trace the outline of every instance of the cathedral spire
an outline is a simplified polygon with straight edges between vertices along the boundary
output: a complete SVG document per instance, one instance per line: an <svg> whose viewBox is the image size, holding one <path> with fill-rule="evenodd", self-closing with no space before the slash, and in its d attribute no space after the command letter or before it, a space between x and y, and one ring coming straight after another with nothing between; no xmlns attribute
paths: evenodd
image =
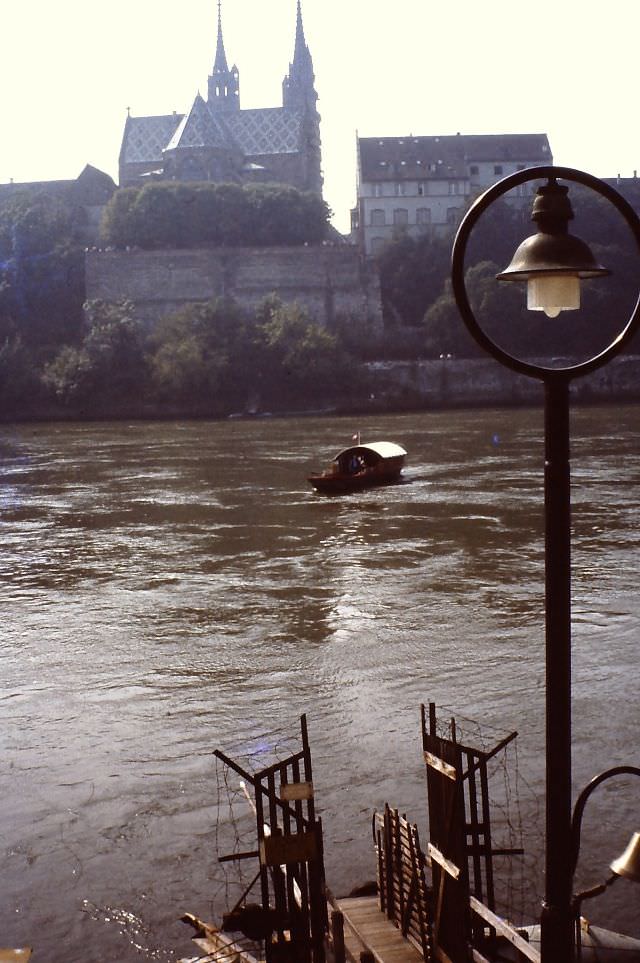
<svg viewBox="0 0 640 963"><path fill-rule="evenodd" d="M216 52L213 73L228 73L228 67L225 50L222 30L221 7L221 0L218 0L218 27Z"/></svg>
<svg viewBox="0 0 640 963"><path fill-rule="evenodd" d="M215 59L212 73L208 80L208 102L212 110L238 110L240 105L239 98L239 73L235 64L229 69L225 51L222 28L221 0L217 0L218 13L217 24L217 39Z"/></svg>
<svg viewBox="0 0 640 963"><path fill-rule="evenodd" d="M289 72L283 82L283 107L293 109L308 109L315 112L317 97L314 85L315 81L312 58L306 43L302 17L301 0L297 0L296 28L293 59L289 66Z"/></svg>
<svg viewBox="0 0 640 963"><path fill-rule="evenodd" d="M294 50L294 63L305 56L305 51L308 55L308 49L306 45L302 19L301 0L297 0L297 9L296 32Z"/></svg>

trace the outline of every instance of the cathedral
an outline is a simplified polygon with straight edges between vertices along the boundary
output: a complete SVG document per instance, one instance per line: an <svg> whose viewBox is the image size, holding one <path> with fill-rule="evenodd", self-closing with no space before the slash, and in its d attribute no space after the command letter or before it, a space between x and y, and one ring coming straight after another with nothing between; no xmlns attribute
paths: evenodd
<svg viewBox="0 0 640 963"><path fill-rule="evenodd" d="M208 84L206 101L198 92L187 114L127 117L119 159L119 186L139 185L153 179L246 183L278 183L321 194L322 188L319 118L312 59L305 39L300 0L297 4L294 54L282 86L282 106L251 109L240 108L239 70L235 64L229 69L223 38L221 4L218 0L217 42L214 62Z"/></svg>

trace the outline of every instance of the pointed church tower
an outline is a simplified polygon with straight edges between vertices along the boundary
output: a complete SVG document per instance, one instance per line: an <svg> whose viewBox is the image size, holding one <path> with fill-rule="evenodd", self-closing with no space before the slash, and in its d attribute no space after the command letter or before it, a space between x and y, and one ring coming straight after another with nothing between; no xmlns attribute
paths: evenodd
<svg viewBox="0 0 640 963"><path fill-rule="evenodd" d="M215 60L212 73L208 79L208 104L212 110L239 110L240 106L239 89L239 72L236 64L229 71L223 40L221 14L221 0L218 0L218 23L217 42Z"/></svg>
<svg viewBox="0 0 640 963"><path fill-rule="evenodd" d="M317 110L317 96L312 58L304 36L301 7L301 0L297 0L297 17L293 60L289 66L289 72L283 81L283 111L301 115L301 128L300 157L302 174L301 181L305 188L322 196L322 186L320 124L320 116Z"/></svg>
<svg viewBox="0 0 640 963"><path fill-rule="evenodd" d="M289 64L289 72L283 81L283 105L284 109L316 111L317 94L314 87L315 79L312 58L305 40L302 18L301 5L301 0L297 0L297 13L296 30L293 61Z"/></svg>

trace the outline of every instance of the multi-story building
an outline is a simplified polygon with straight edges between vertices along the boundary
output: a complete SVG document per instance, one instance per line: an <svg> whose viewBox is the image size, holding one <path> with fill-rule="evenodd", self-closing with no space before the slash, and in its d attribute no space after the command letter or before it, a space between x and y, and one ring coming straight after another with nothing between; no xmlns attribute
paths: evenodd
<svg viewBox="0 0 640 963"><path fill-rule="evenodd" d="M218 26L215 59L209 78L206 101L198 92L187 114L127 117L120 154L119 174L120 186L144 183L151 178L180 180L247 183L254 182L282 183L320 194L322 190L319 118L312 60L304 35L300 0L298 0L294 54L282 86L282 106L253 109L241 109L239 73L236 65L229 67L224 46L221 17L221 0L218 0Z"/></svg>
<svg viewBox="0 0 640 963"><path fill-rule="evenodd" d="M457 134L442 136L370 137L357 139L357 205L352 214L352 231L365 253L374 255L401 230L415 236L422 234L436 235L451 233L472 198L506 175L528 167L553 164L547 135L543 134L473 135ZM521 186L520 194L529 197L532 189L530 182Z"/></svg>

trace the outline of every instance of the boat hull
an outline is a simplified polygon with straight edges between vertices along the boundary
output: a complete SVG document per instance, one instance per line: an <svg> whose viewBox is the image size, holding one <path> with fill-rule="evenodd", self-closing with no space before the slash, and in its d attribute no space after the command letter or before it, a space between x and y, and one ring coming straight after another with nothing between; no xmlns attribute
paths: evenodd
<svg viewBox="0 0 640 963"><path fill-rule="evenodd" d="M394 484L399 482L402 470L402 463L395 465L376 466L357 473L330 472L309 476L308 481L316 490L324 494L342 494L372 487Z"/></svg>

